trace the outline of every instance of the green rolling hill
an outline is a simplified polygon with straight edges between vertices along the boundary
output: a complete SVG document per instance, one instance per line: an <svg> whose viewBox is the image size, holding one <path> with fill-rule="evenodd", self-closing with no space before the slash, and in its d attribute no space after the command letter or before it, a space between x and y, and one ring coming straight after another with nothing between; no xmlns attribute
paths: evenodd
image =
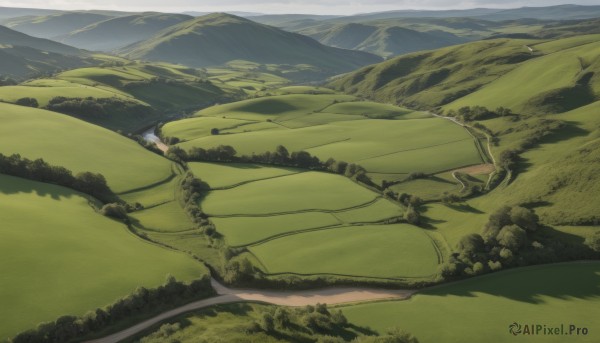
<svg viewBox="0 0 600 343"><path fill-rule="evenodd" d="M144 40L148 39L158 32L166 28L184 22L193 18L190 16L179 14L147 13L124 16L125 17L107 18L106 20L95 22L87 26L74 30L55 38L59 41L83 49L102 51L109 51Z"/></svg>
<svg viewBox="0 0 600 343"><path fill-rule="evenodd" d="M324 46L310 38L297 34L286 32L276 28L256 23L249 20L231 15L217 13L193 19L167 29L145 41L134 44L119 50L123 56L134 59L160 60L197 67L221 65L234 60L245 60L258 63L304 65L312 65L325 74L335 74L380 61L379 57L367 53L334 48Z"/></svg>
<svg viewBox="0 0 600 343"><path fill-rule="evenodd" d="M327 30L319 32L311 37L318 40L323 44L340 48L364 51L376 54L384 57L388 57L423 50L428 50L463 43L467 40L458 37L451 33L445 32L438 30L433 31L421 32L398 26L381 26L351 23L333 27Z"/></svg>
<svg viewBox="0 0 600 343"><path fill-rule="evenodd" d="M434 51L405 55L346 75L332 82L332 87L354 94L361 94L383 102L401 103L409 106L433 109L454 115L463 107L482 106L492 110L502 106L517 114L503 117L480 118L477 123L486 127L497 143L491 149L497 156L509 150L519 154L512 176L500 189L481 198L484 207L493 203L524 204L535 208L546 222L555 225L578 225L595 223L598 219L592 188L599 184L597 158L599 130L597 117L594 113L600 103L600 68L598 35L586 35L554 40L520 40L502 39L481 41Z"/></svg>
<svg viewBox="0 0 600 343"><path fill-rule="evenodd" d="M85 52L75 48L59 43L50 40L32 37L22 33L15 31L0 25L0 74L16 79L22 79L33 76L58 71L56 70L75 68L85 66L92 63L91 56Z"/></svg>
<svg viewBox="0 0 600 343"><path fill-rule="evenodd" d="M109 15L96 13L82 12L62 12L53 14L38 16L29 16L13 18L3 22L3 25L15 30L32 36L49 39L64 35L92 24L98 22L111 18Z"/></svg>

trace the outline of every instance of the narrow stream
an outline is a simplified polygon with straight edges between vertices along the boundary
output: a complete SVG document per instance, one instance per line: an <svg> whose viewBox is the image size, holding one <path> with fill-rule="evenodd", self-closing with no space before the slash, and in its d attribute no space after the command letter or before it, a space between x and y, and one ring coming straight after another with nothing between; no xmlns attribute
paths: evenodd
<svg viewBox="0 0 600 343"><path fill-rule="evenodd" d="M155 135L155 131L156 127L152 127L142 133L142 137L148 142L153 143L161 150L165 153L168 149L168 146L163 142L161 140L158 136Z"/></svg>

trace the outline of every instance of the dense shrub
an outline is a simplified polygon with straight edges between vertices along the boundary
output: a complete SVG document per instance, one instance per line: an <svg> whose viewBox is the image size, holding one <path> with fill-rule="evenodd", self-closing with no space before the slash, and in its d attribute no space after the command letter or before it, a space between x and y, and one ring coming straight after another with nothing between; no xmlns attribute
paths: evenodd
<svg viewBox="0 0 600 343"><path fill-rule="evenodd" d="M39 103L38 102L35 98L25 97L23 98L21 98L16 101L15 104L22 106L33 107L35 108L39 107Z"/></svg>
<svg viewBox="0 0 600 343"><path fill-rule="evenodd" d="M488 222L484 225L481 234L474 233L461 238L457 244L456 251L448 262L441 266L440 273L444 279L451 279L458 276L474 275L490 271L495 271L505 267L520 266L569 260L592 258L599 257L594 251L595 246L600 252L600 233L595 238L589 237L585 245L578 243L557 240L548 233L549 228L542 229L538 216L532 211L526 208L518 206L511 207L503 206L490 215Z"/></svg>

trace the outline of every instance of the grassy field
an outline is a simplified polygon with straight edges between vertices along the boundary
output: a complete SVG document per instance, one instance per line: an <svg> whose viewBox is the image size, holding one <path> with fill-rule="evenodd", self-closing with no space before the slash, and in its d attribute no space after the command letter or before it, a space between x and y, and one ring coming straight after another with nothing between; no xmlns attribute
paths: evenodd
<svg viewBox="0 0 600 343"><path fill-rule="evenodd" d="M592 263L575 263L530 267L507 271L430 289L413 296L410 300L374 303L343 307L343 311L351 323L362 326L368 326L382 333L389 327L397 326L413 334L423 343L434 342L463 343L491 341L500 343L520 341L525 342L596 342L600 340L600 333L596 330L600 313L600 262ZM590 333L586 336L549 336L539 335L515 337L509 333L509 325L514 322L525 324L537 324L552 327L564 324L566 329L572 324L581 327L587 327Z"/></svg>
<svg viewBox="0 0 600 343"><path fill-rule="evenodd" d="M334 216L345 223L355 223L376 222L400 216L403 214L403 210L398 204L394 203L389 200L381 198L374 203L368 206L347 211L338 212L334 213Z"/></svg>
<svg viewBox="0 0 600 343"><path fill-rule="evenodd" d="M331 158L360 164L370 172L385 173L402 173L421 172L434 173L463 166L482 163L482 159L476 148L472 137L461 127L446 120L429 117L427 113L411 111L400 107L370 102L352 101L352 98L333 95L292 94L259 98L208 108L197 113L196 117L166 124L162 129L165 136L181 138L184 142L178 145L186 150L195 147L209 148L220 145L232 145L240 155L273 151L277 145L283 145L290 151L306 150L324 160ZM220 128L220 135L210 135L211 128ZM368 118L392 118L397 120L370 119Z"/></svg>
<svg viewBox="0 0 600 343"><path fill-rule="evenodd" d="M132 213L129 215L138 223L133 224L138 224L145 229L148 230L164 232L174 232L190 230L193 226L186 213L181 206L178 201L174 200L160 205Z"/></svg>
<svg viewBox="0 0 600 343"><path fill-rule="evenodd" d="M255 164L246 164L230 163L226 164L193 162L188 164L190 169L195 176L199 177L212 188L218 188L229 187L251 181L272 178L299 173L301 171L293 168L277 167L266 167Z"/></svg>
<svg viewBox="0 0 600 343"><path fill-rule="evenodd" d="M231 189L214 191L210 192L202 202L201 206L204 212L212 216L250 215L269 214L313 210L320 210L327 211L344 209L362 205L374 200L378 195L356 184L346 178L338 175L316 172L306 172L272 179L258 181L242 185ZM202 177L202 173L197 176Z"/></svg>
<svg viewBox="0 0 600 343"><path fill-rule="evenodd" d="M3 124L0 128L0 152L7 154L18 153L30 159L42 158L52 164L66 167L74 172L91 171L103 174L106 178L110 187L117 193L143 187L167 179L171 174L171 162L146 150L138 144L118 134L88 123L63 115L47 111L0 103L0 120Z"/></svg>
<svg viewBox="0 0 600 343"><path fill-rule="evenodd" d="M438 264L438 257L432 241L422 229L404 224L393 225L371 225L330 229L284 237L250 247L250 251L258 258L267 269L266 273L286 273L315 274L319 273L388 278L417 277L427 277L436 272Z"/></svg>
<svg viewBox="0 0 600 343"><path fill-rule="evenodd" d="M153 287L163 283L169 273L181 280L191 280L207 273L205 267L183 254L163 249L145 242L128 232L125 225L97 214L88 204L88 199L68 189L7 176L0 175L0 216L2 223L0 227L0 256L3 262L0 266L0 324L0 340L22 331L34 327L40 322L53 320L64 314L81 315L88 311L107 304L131 292L138 286Z"/></svg>
<svg viewBox="0 0 600 343"><path fill-rule="evenodd" d="M303 213L260 217L240 217L218 218L212 218L219 232L224 235L227 243L232 246L243 246L275 236L298 231L325 227L335 225L339 225L340 221L335 218L332 214L320 212Z"/></svg>

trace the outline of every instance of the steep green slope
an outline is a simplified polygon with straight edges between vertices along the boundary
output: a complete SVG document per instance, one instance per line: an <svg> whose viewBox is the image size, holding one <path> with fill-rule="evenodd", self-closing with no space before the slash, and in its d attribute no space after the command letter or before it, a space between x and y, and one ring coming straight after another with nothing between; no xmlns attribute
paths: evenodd
<svg viewBox="0 0 600 343"><path fill-rule="evenodd" d="M179 14L147 13L133 15L114 18L107 18L106 20L94 22L84 27L79 27L66 33L61 34L56 40L83 49L103 51L109 51L140 41L145 40L166 28L194 18L190 16Z"/></svg>
<svg viewBox="0 0 600 343"><path fill-rule="evenodd" d="M471 43L441 49L429 52L414 53L398 57L382 63L366 67L338 78L330 84L333 88L355 94L362 94L380 101L409 105L414 107L429 108L445 104L472 92L517 67L519 63L535 57L524 45L536 41L498 39Z"/></svg>
<svg viewBox="0 0 600 343"><path fill-rule="evenodd" d="M113 132L68 116L48 111L0 103L0 120L3 124L0 128L0 152L6 155L17 153L24 157L31 159L42 158L52 164L63 166L75 172L92 171L104 174L110 187L117 193L146 186L165 180L172 174L170 161L148 151L133 141Z"/></svg>
<svg viewBox="0 0 600 343"><path fill-rule="evenodd" d="M60 12L62 13L40 16L34 16L20 17L7 20L2 24L14 30L33 36L43 38L54 38L82 28L94 23L108 19L112 17L107 15L87 12Z"/></svg>
<svg viewBox="0 0 600 343"><path fill-rule="evenodd" d="M598 222L596 191L599 173L597 160L598 130L599 121L595 114L600 98L600 68L598 35L582 35L558 40L510 40L506 39L477 42L427 53L406 55L347 75L332 82L332 86L354 93L365 94L381 101L405 103L414 106L433 109L442 104L440 110L463 119L460 108L482 106L492 110L503 106L516 114L500 117L496 114L478 119L478 125L482 125L495 142L490 146L498 161L509 166L511 173L499 189L481 198L479 210L492 211L499 204L524 204L535 209L545 223L553 225L589 225ZM507 165L506 156L505 151L514 155ZM431 212L435 219L439 218L438 212Z"/></svg>
<svg viewBox="0 0 600 343"><path fill-rule="evenodd" d="M145 41L137 43L119 50L126 57L137 59L160 60L198 67L223 64L235 60L244 60L261 63L286 64L308 64L318 68L322 73L333 74L350 70L360 66L381 61L377 56L366 53L326 47L307 37L287 32L235 16L224 14L214 14L194 19L172 27Z"/></svg>
<svg viewBox="0 0 600 343"><path fill-rule="evenodd" d="M0 258L2 262L0 266L0 303L0 341L21 331L34 327L42 321L51 321L63 315L80 315L111 302L134 291L139 286L154 287L162 284L169 273L181 280L196 279L208 272L204 267L186 255L151 245L129 233L123 224L100 215L89 204L89 199L81 194L65 188L4 175L0 175L0 219L2 223L0 227Z"/></svg>

